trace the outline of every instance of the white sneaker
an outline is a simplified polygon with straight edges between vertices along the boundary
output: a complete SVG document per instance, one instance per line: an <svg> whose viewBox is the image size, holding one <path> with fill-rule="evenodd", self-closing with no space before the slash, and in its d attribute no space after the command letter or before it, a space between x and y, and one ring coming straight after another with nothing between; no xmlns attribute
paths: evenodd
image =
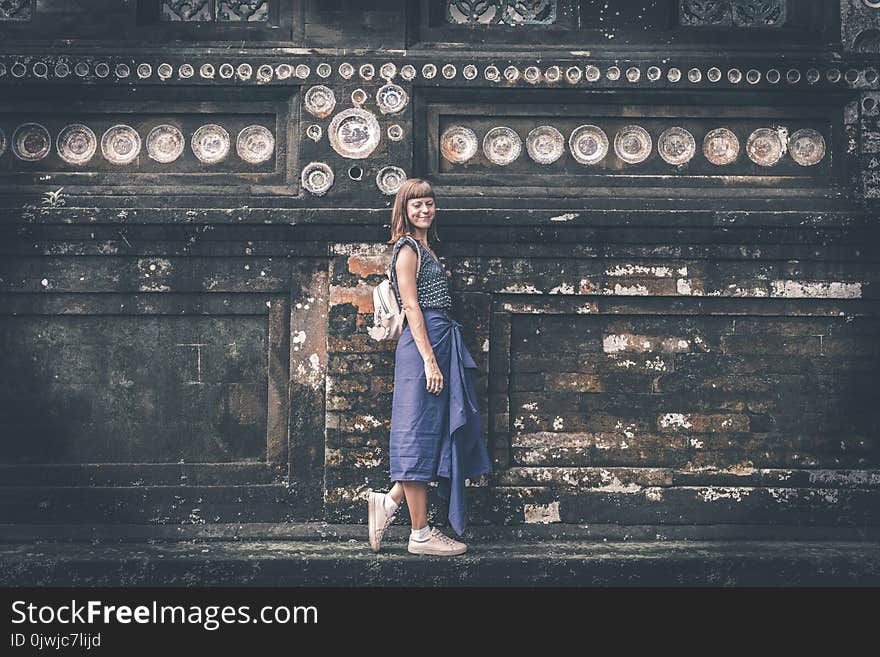
<svg viewBox="0 0 880 657"><path fill-rule="evenodd" d="M420 554L440 556L450 556L459 555L467 551L467 545L442 534L437 528L432 528L431 532L428 539L424 541L417 541L410 537L408 548L408 552L415 554Z"/></svg>
<svg viewBox="0 0 880 657"><path fill-rule="evenodd" d="M384 502L386 495L378 492L370 492L368 502L368 532L371 549L375 552L379 552L382 539L387 528L392 522L395 514L387 515Z"/></svg>

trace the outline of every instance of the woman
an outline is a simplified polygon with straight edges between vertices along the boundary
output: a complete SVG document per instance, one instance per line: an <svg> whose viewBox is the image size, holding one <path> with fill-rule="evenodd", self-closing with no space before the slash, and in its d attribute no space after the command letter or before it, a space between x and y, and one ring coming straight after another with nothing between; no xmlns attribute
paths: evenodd
<svg viewBox="0 0 880 657"><path fill-rule="evenodd" d="M406 319L396 349L390 442L391 480L395 484L387 494L371 492L369 496L368 527L371 549L378 551L383 536L404 496L407 501L412 526L408 547L410 554L455 555L466 552L466 545L445 535L427 524L427 482L438 481L441 498L449 501L449 521L460 536L466 525L464 481L491 472L489 457L482 436L482 424L472 378L477 365L461 339L460 324L450 317L452 305L445 268L429 246L429 232L435 242L439 240L435 222L435 195L429 183L420 179L408 179L397 192L392 215L392 241L391 282ZM421 252L421 267L416 272Z"/></svg>

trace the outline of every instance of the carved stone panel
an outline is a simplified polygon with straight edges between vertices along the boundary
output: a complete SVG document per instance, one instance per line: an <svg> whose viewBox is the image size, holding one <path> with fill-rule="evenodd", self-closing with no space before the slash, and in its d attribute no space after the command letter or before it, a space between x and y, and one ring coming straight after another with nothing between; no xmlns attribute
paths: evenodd
<svg viewBox="0 0 880 657"><path fill-rule="evenodd" d="M869 53L880 53L880 3L869 0L841 0L841 28L844 50Z"/></svg>

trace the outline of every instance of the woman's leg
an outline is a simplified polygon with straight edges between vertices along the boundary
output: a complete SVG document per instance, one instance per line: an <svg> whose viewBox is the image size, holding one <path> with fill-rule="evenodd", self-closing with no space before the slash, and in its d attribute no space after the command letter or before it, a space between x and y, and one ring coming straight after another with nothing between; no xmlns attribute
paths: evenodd
<svg viewBox="0 0 880 657"><path fill-rule="evenodd" d="M403 486L401 482L395 482L393 486L389 491L388 494L394 502L395 504L399 505L404 498L405 494Z"/></svg>
<svg viewBox="0 0 880 657"><path fill-rule="evenodd" d="M412 529L416 530L421 529L427 526L427 483L415 481L407 481L402 482L411 518Z"/></svg>

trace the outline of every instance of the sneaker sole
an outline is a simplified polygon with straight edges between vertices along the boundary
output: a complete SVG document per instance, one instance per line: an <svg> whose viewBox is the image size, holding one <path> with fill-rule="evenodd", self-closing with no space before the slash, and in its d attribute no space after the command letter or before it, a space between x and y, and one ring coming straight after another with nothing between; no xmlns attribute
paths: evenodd
<svg viewBox="0 0 880 657"><path fill-rule="evenodd" d="M377 519L378 517L380 495L376 493L370 493L368 507L368 536L371 549L377 553L380 549L380 541L377 540L376 533L378 525Z"/></svg>
<svg viewBox="0 0 880 657"><path fill-rule="evenodd" d="M447 550L441 550L429 548L419 548L415 549L410 545L408 548L408 552L414 554L437 556L455 556L463 554L467 551L467 546L460 550L451 551Z"/></svg>

